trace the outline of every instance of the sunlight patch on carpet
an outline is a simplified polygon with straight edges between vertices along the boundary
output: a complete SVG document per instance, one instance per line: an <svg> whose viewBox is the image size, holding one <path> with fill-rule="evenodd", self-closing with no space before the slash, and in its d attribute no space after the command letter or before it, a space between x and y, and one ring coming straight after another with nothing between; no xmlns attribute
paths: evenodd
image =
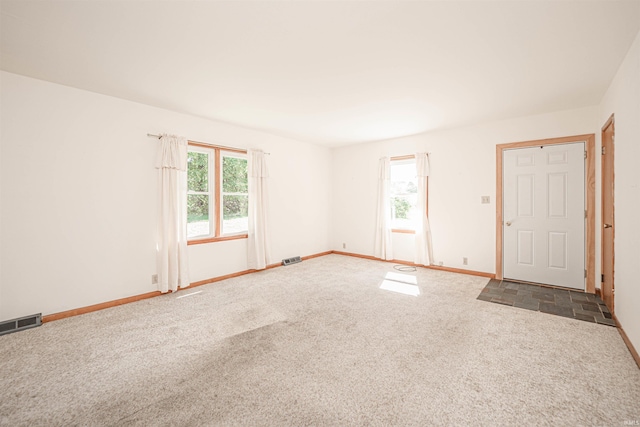
<svg viewBox="0 0 640 427"><path fill-rule="evenodd" d="M420 295L420 290L418 286L410 284L404 283L399 282L391 280L383 280L382 284L380 285L380 289L400 293L407 295L416 296Z"/></svg>
<svg viewBox="0 0 640 427"><path fill-rule="evenodd" d="M385 279L414 285L417 285L417 277L412 275L392 272L387 272L385 276Z"/></svg>
<svg viewBox="0 0 640 427"><path fill-rule="evenodd" d="M191 296L196 295L202 293L202 291L196 291L191 293L182 295L176 297L176 299L180 299L182 298Z"/></svg>

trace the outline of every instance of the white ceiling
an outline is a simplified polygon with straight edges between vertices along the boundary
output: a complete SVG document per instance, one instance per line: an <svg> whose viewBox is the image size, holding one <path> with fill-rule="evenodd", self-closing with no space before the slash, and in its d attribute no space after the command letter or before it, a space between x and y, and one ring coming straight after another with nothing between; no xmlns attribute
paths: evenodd
<svg viewBox="0 0 640 427"><path fill-rule="evenodd" d="M287 1L272 2L65 0L1 0L0 66L3 70L198 116L219 120L330 146L391 138L490 120L596 105L600 101L640 27L640 0L556 1Z"/></svg>

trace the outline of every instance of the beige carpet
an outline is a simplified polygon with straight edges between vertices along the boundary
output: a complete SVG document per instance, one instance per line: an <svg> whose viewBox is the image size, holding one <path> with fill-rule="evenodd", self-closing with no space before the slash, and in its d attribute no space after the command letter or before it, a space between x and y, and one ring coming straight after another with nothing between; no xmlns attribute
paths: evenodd
<svg viewBox="0 0 640 427"><path fill-rule="evenodd" d="M487 279L424 269L408 274L416 277L421 294L416 297L379 289L387 272L396 272L392 264L333 255L106 310L50 323L33 329L0 337L0 424L8 426L76 426L325 425L586 425L611 426L640 421L640 372L615 328L476 300Z"/></svg>

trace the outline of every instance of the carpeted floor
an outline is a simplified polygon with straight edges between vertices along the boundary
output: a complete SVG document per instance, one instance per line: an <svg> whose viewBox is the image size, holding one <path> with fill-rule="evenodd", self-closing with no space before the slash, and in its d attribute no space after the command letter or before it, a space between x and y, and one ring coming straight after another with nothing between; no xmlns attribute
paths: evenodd
<svg viewBox="0 0 640 427"><path fill-rule="evenodd" d="M41 327L0 337L0 424L10 426L77 426L326 425L564 425L611 426L640 421L640 372L615 328L476 300L489 279L424 269L411 273L398 273L391 264L335 255L331 255L102 311L45 324ZM415 297L379 288L387 273L414 275L421 294Z"/></svg>

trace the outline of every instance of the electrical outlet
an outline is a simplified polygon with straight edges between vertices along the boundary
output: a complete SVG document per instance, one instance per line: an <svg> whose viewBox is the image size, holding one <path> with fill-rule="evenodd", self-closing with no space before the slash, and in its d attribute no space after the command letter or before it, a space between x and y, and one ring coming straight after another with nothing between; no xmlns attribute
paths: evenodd
<svg viewBox="0 0 640 427"><path fill-rule="evenodd" d="M151 276L151 280L152 284L157 284L158 282L158 276L159 275L155 274Z"/></svg>
<svg viewBox="0 0 640 427"><path fill-rule="evenodd" d="M346 249L346 243L343 243L342 246L343 249Z"/></svg>
<svg viewBox="0 0 640 427"><path fill-rule="evenodd" d="M467 257L463 257L463 265L468 265L468 259Z"/></svg>
<svg viewBox="0 0 640 427"><path fill-rule="evenodd" d="M490 196L481 196L481 203L484 204L489 204L490 202Z"/></svg>
<svg viewBox="0 0 640 427"><path fill-rule="evenodd" d="M443 262L441 260L439 263L439 266L443 266Z"/></svg>

